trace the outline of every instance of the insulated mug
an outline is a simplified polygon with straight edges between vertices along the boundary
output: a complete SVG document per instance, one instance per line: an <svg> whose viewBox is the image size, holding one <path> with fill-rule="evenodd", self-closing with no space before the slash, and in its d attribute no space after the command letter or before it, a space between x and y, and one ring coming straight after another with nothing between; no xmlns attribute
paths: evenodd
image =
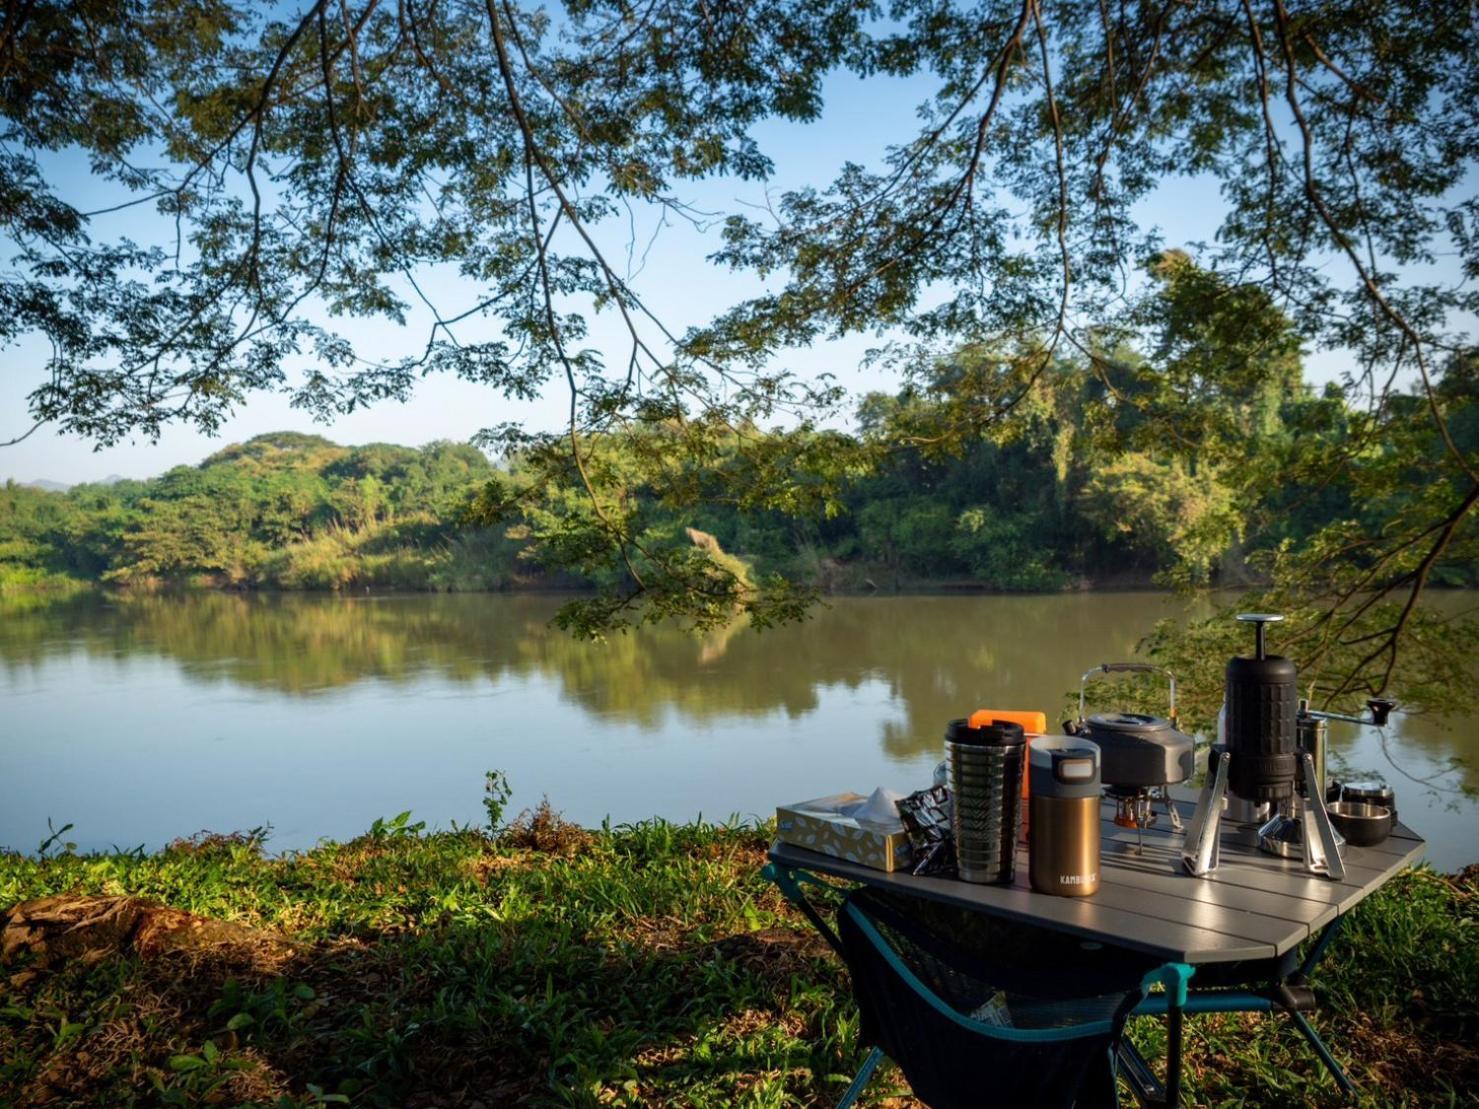
<svg viewBox="0 0 1479 1109"><path fill-rule="evenodd" d="M1033 739L1030 749L1030 807L1029 878L1034 891L1063 896L1089 896L1096 892L1099 884L1100 840L1100 751L1096 744L1078 737L1046 736Z"/></svg>

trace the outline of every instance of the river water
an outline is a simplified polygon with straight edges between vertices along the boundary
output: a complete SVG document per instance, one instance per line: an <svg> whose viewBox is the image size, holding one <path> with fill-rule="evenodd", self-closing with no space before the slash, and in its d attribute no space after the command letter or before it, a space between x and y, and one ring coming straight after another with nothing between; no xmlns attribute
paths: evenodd
<svg viewBox="0 0 1479 1109"><path fill-rule="evenodd" d="M353 836L406 809L435 828L482 820L483 772L501 769L515 789L510 812L548 795L553 806L580 823L768 815L778 803L884 785L904 791L928 784L946 721L975 707L1041 708L1058 721L1081 672L1103 661L1129 658L1156 618L1185 612L1186 601L1143 593L1016 596L837 598L806 623L761 633L739 626L697 639L672 629L649 629L600 644L578 643L547 624L561 600L543 596L245 596L218 594L102 600L0 608L0 846L34 852L51 822L81 849L158 847L182 834L273 826L268 848L286 850ZM1396 789L1403 818L1428 838L1433 863L1448 869L1479 860L1479 804L1463 790L1479 787L1479 720L1400 715L1386 731L1333 725L1333 760L1348 770L1376 772Z"/></svg>

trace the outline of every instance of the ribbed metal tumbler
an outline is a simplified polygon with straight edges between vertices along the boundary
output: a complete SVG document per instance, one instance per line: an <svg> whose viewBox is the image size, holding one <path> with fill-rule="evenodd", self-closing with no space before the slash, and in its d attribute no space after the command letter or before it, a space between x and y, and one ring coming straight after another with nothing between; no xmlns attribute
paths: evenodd
<svg viewBox="0 0 1479 1109"><path fill-rule="evenodd" d="M1021 794L1026 747L1025 730L1018 724L994 721L981 727L970 727L967 719L950 721L945 737L953 806L953 826L959 875L965 881L986 884L1011 884L1015 875L1015 851L1021 811Z"/></svg>

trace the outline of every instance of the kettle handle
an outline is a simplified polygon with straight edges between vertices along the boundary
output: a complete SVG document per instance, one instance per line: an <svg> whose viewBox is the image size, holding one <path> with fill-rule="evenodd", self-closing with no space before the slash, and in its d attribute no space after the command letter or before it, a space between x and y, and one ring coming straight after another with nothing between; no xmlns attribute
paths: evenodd
<svg viewBox="0 0 1479 1109"><path fill-rule="evenodd" d="M1119 662L1102 664L1085 672L1081 678L1079 700L1078 722L1082 726L1086 720L1085 711L1085 688L1089 680L1097 675L1105 675L1115 673L1157 673L1165 675L1168 680L1169 694L1169 719L1174 728L1178 722L1178 715L1176 695L1176 677L1170 670L1154 664L1130 662Z"/></svg>

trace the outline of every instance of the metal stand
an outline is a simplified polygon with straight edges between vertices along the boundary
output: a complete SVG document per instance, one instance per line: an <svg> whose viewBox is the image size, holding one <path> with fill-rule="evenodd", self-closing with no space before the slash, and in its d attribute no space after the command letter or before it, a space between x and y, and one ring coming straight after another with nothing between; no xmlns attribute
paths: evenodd
<svg viewBox="0 0 1479 1109"><path fill-rule="evenodd" d="M1331 824L1317 780L1312 755L1304 751L1298 758L1302 785L1289 804L1290 811L1280 812L1258 830L1258 846L1265 852L1286 857L1298 855L1308 872L1341 881L1346 875L1341 853L1343 841ZM1191 875L1204 876L1217 869L1220 859L1219 843L1221 818L1227 794L1228 768L1233 755L1225 752L1216 756L1216 764L1201 792L1186 837L1182 853L1182 864Z"/></svg>
<svg viewBox="0 0 1479 1109"><path fill-rule="evenodd" d="M1182 819L1171 799L1168 785L1162 785L1143 788L1123 789L1111 786L1105 791L1105 796L1115 802L1117 811L1114 822L1117 826L1134 828L1137 834L1135 846L1129 850L1136 855L1143 855L1144 832L1146 828L1157 826L1159 818L1155 808L1158 802L1164 807L1173 833L1180 833L1184 831Z"/></svg>
<svg viewBox="0 0 1479 1109"><path fill-rule="evenodd" d="M1217 869L1220 859L1220 822L1226 798L1229 757L1224 751L1215 755L1216 765L1210 769L1208 779L1199 796L1196 808L1187 830L1182 853L1182 865L1192 875L1203 876Z"/></svg>
<svg viewBox="0 0 1479 1109"><path fill-rule="evenodd" d="M1152 788L1152 796L1160 800L1165 805L1173 832L1179 833L1184 830L1183 822L1171 798L1169 785L1164 785Z"/></svg>
<svg viewBox="0 0 1479 1109"><path fill-rule="evenodd" d="M1306 751L1298 757L1303 786L1288 805L1288 811L1279 812L1259 830L1259 848L1265 852L1285 857L1299 855L1308 871L1337 880L1342 879L1345 873L1341 852L1344 842L1331 824L1316 774L1312 755Z"/></svg>

